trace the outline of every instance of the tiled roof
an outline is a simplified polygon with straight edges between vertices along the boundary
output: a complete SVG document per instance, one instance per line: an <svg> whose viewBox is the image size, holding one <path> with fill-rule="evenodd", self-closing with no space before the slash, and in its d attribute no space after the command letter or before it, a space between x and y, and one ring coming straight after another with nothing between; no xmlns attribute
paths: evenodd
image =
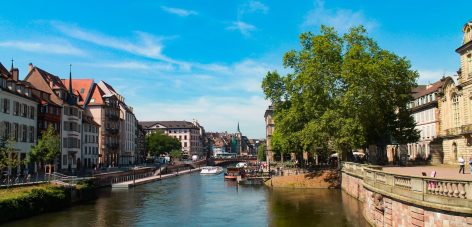
<svg viewBox="0 0 472 227"><path fill-rule="evenodd" d="M425 95L427 95L435 92L439 90L444 85L446 80L444 79L442 79L428 86L424 85L420 85L412 90L412 97L416 99Z"/></svg>
<svg viewBox="0 0 472 227"><path fill-rule="evenodd" d="M102 100L103 93L99 87L94 83L93 79L72 79L72 87L73 89L75 94L79 96L79 105L84 105L87 100L87 105L100 105L104 104L103 99ZM68 79L64 79L62 80L65 85L68 90L69 88L69 81ZM87 99L89 96L89 92L90 94L90 98L88 101ZM93 102L90 102L91 99L93 99Z"/></svg>
<svg viewBox="0 0 472 227"><path fill-rule="evenodd" d="M145 129L148 128L149 128L157 124L161 125L166 128L175 129L187 129L192 128L197 129L199 128L192 123L187 121L142 121L138 123L143 126Z"/></svg>
<svg viewBox="0 0 472 227"><path fill-rule="evenodd" d="M59 88L66 89L65 85L64 85L59 77L52 74L39 68L40 67L34 67L34 69L36 69L45 80L47 83L51 82L53 83L53 87L51 88Z"/></svg>
<svg viewBox="0 0 472 227"><path fill-rule="evenodd" d="M9 78L11 77L10 73L0 62L0 74L2 77Z"/></svg>

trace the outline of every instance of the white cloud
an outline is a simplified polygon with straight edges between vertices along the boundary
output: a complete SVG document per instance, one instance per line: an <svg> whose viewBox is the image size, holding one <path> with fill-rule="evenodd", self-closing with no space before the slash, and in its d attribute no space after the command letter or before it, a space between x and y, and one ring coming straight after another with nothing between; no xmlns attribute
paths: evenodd
<svg viewBox="0 0 472 227"><path fill-rule="evenodd" d="M372 30L377 26L377 22L374 21L367 18L362 11L353 11L349 9L329 9L325 8L323 0L316 0L314 9L309 11L302 25L303 29L304 28L323 25L332 26L338 31L342 33L347 32L351 27L361 25L365 26L367 30Z"/></svg>
<svg viewBox="0 0 472 227"><path fill-rule="evenodd" d="M250 13L261 12L265 14L269 11L269 7L261 2L259 1L254 1L252 0L242 6L240 12L241 14Z"/></svg>
<svg viewBox="0 0 472 227"><path fill-rule="evenodd" d="M189 10L179 8L175 8L163 6L162 5L161 9L166 12L169 13L173 14L178 16L185 17L192 15L197 15L199 14L195 11Z"/></svg>
<svg viewBox="0 0 472 227"><path fill-rule="evenodd" d="M250 36L251 32L257 29L255 26L241 21L233 21L231 25L226 28L228 30L236 30L240 32L245 36Z"/></svg>
<svg viewBox="0 0 472 227"><path fill-rule="evenodd" d="M32 52L36 52L56 54L70 55L83 56L87 54L81 49L75 47L68 43L49 43L30 41L23 41L15 40L13 41L6 41L0 42L0 47L4 47L13 48L25 51Z"/></svg>
<svg viewBox="0 0 472 227"><path fill-rule="evenodd" d="M162 43L163 37L156 37L150 34L143 32L136 32L139 41L130 41L102 34L85 30L76 26L58 22L52 22L52 25L61 32L70 37L95 44L101 46L123 51L140 56L142 56L170 63L179 65L184 68L187 63L178 61L165 56L162 52L164 46Z"/></svg>
<svg viewBox="0 0 472 227"><path fill-rule="evenodd" d="M119 61L115 62L111 62L93 63L80 63L83 65L94 67L112 68L119 69L140 70L149 70L168 71L172 71L176 69L174 68L172 64L164 63L150 63L135 61Z"/></svg>
<svg viewBox="0 0 472 227"><path fill-rule="evenodd" d="M433 83L439 80L444 76L445 77L450 76L454 79L455 79L454 75L456 75L456 73L452 71L450 71L443 69L439 69L441 70L418 70L419 75L418 84L426 84Z"/></svg>

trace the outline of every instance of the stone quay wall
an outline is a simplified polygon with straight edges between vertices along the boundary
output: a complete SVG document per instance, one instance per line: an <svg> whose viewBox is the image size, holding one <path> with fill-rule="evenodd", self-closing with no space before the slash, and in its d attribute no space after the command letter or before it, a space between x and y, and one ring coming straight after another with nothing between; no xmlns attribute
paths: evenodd
<svg viewBox="0 0 472 227"><path fill-rule="evenodd" d="M386 173L382 171L381 167L371 166L345 162L342 169L342 180L341 187L346 193L363 202L363 214L367 221L374 226L468 226L472 226L472 181L443 179L426 177L419 177Z"/></svg>

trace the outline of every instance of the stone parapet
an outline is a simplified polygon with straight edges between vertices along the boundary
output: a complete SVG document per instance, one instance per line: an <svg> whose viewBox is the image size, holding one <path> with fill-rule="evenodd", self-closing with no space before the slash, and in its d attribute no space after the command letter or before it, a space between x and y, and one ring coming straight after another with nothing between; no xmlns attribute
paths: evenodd
<svg viewBox="0 0 472 227"><path fill-rule="evenodd" d="M363 213L366 219L374 226L443 226L449 224L452 226L469 226L471 221L472 213L472 180L456 180L426 177L421 177L388 173L384 172L379 168L374 169L367 165L344 162L342 170L342 182L341 186L344 191L350 195L358 199L364 203L364 208Z"/></svg>

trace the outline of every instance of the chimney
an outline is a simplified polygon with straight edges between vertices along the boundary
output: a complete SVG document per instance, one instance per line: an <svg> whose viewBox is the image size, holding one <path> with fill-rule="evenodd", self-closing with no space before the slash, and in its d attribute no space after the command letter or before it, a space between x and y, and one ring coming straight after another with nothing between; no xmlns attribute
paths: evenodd
<svg viewBox="0 0 472 227"><path fill-rule="evenodd" d="M33 63L29 63L29 69L28 73L32 71L34 67Z"/></svg>
<svg viewBox="0 0 472 227"><path fill-rule="evenodd" d="M19 73L19 72L18 68L13 68L11 71L12 78L14 81L18 81Z"/></svg>

